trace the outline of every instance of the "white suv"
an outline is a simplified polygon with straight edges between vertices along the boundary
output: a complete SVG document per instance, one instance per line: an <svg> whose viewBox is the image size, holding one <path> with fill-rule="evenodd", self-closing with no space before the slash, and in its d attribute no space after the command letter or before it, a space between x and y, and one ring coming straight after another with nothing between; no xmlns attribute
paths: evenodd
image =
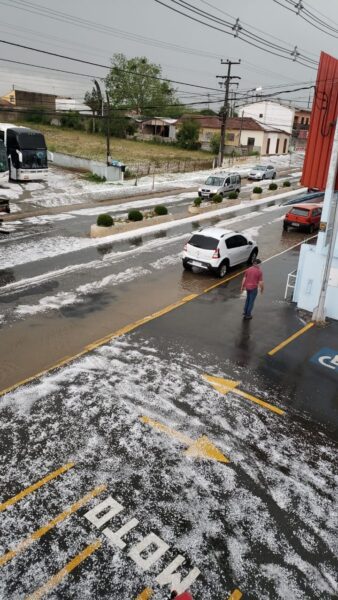
<svg viewBox="0 0 338 600"><path fill-rule="evenodd" d="M220 277L224 277L227 273L230 267L246 262L251 263L253 259L257 257L258 253L258 249L257 245L242 234L216 227L208 227L199 230L190 237L184 248L182 260L184 269L190 270L194 266L214 272Z"/></svg>

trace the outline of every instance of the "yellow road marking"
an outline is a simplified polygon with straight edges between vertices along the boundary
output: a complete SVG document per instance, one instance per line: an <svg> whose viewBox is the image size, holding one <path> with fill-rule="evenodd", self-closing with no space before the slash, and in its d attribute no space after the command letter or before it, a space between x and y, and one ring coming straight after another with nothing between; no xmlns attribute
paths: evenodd
<svg viewBox="0 0 338 600"><path fill-rule="evenodd" d="M154 592L153 591L151 588L146 588L137 596L136 600L149 600L152 596Z"/></svg>
<svg viewBox="0 0 338 600"><path fill-rule="evenodd" d="M98 540L88 546L68 563L57 573L47 581L47 582L26 598L26 600L39 600L47 593L48 593L61 582L63 578L73 571L76 567L94 552L101 547L102 543Z"/></svg>
<svg viewBox="0 0 338 600"><path fill-rule="evenodd" d="M1 504L0 505L0 513L6 509L10 506L13 505L25 497L29 494L33 492L55 478L69 470L70 468L74 467L74 463L71 462L56 470L30 486L11 498Z"/></svg>
<svg viewBox="0 0 338 600"><path fill-rule="evenodd" d="M117 337L119 337L135 329L151 320L153 320L191 301L239 276L243 275L244 269L206 288L197 294L192 294L183 298L183 299L135 322L127 325L112 333L96 341L85 346L83 350L71 356L64 357L59 361L51 366L8 387L0 391L0 397L14 390L19 387L27 384L50 372L67 364L72 361L77 359ZM285 250L262 261L264 263L269 261L299 246L303 242L300 242Z"/></svg>
<svg viewBox="0 0 338 600"><path fill-rule="evenodd" d="M4 565L9 561L25 550L35 541L39 539L47 533L54 527L60 523L83 506L94 497L106 490L107 486L105 485L101 485L88 493L83 497L60 514L48 523L40 528L18 544L16 548L6 553L0 557L0 566Z"/></svg>
<svg viewBox="0 0 338 600"><path fill-rule="evenodd" d="M165 433L172 438L176 439L188 447L185 453L187 456L194 457L208 458L209 459L225 463L231 462L230 460L222 454L212 442L206 436L202 436L195 441L183 434L169 427L146 416L139 417L143 423L147 424L156 429Z"/></svg>
<svg viewBox="0 0 338 600"><path fill-rule="evenodd" d="M310 322L298 331L289 337L274 348L268 352L268 355L272 356L301 335L314 326L314 322Z"/></svg>
<svg viewBox="0 0 338 600"><path fill-rule="evenodd" d="M241 390L237 387L241 382L221 378L205 374L201 376L205 381L209 382L218 392L225 395L231 391L238 395L259 405L275 413L280 415L284 415L285 411L279 408L248 393Z"/></svg>
<svg viewBox="0 0 338 600"><path fill-rule="evenodd" d="M242 598L242 594L240 590L238 589L237 589L233 591L229 597L229 599L227 600L240 600Z"/></svg>

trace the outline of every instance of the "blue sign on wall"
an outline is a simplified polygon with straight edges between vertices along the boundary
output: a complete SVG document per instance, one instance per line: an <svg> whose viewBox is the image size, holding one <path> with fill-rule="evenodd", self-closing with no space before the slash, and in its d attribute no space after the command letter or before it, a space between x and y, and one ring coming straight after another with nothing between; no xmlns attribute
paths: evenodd
<svg viewBox="0 0 338 600"><path fill-rule="evenodd" d="M338 375L338 350L334 350L330 348L323 348L313 356L311 357L310 362L317 364L332 372L336 372Z"/></svg>

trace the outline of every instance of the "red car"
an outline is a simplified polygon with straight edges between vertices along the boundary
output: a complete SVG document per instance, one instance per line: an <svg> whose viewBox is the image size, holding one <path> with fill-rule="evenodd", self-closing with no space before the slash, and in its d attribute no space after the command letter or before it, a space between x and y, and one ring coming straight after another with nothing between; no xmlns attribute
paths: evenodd
<svg viewBox="0 0 338 600"><path fill-rule="evenodd" d="M284 218L283 227L284 231L287 231L289 226L290 227L301 229L306 229L309 233L313 233L314 230L319 228L322 210L322 206L317 204L302 203L293 205L291 209L286 214Z"/></svg>

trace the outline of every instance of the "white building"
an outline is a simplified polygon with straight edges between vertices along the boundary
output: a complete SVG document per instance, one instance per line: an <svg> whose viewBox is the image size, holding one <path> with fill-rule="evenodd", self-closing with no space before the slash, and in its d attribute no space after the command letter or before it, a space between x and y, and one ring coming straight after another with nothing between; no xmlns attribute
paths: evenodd
<svg viewBox="0 0 338 600"><path fill-rule="evenodd" d="M319 232L316 245L302 243L298 266L296 282L294 292L293 299L297 304L298 308L313 312L318 305L323 273L325 265L328 249L326 232ZM330 272L325 305L325 316L338 320L338 235L335 241L335 249ZM322 222L327 222L329 218L330 208L329 199L326 194L323 205ZM335 202L338 202L338 192L335 195Z"/></svg>
<svg viewBox="0 0 338 600"><path fill-rule="evenodd" d="M243 115L245 117L250 117L264 125L270 127L285 131L291 135L292 132L295 110L277 102L269 101L258 101L244 106L239 109L239 115Z"/></svg>

